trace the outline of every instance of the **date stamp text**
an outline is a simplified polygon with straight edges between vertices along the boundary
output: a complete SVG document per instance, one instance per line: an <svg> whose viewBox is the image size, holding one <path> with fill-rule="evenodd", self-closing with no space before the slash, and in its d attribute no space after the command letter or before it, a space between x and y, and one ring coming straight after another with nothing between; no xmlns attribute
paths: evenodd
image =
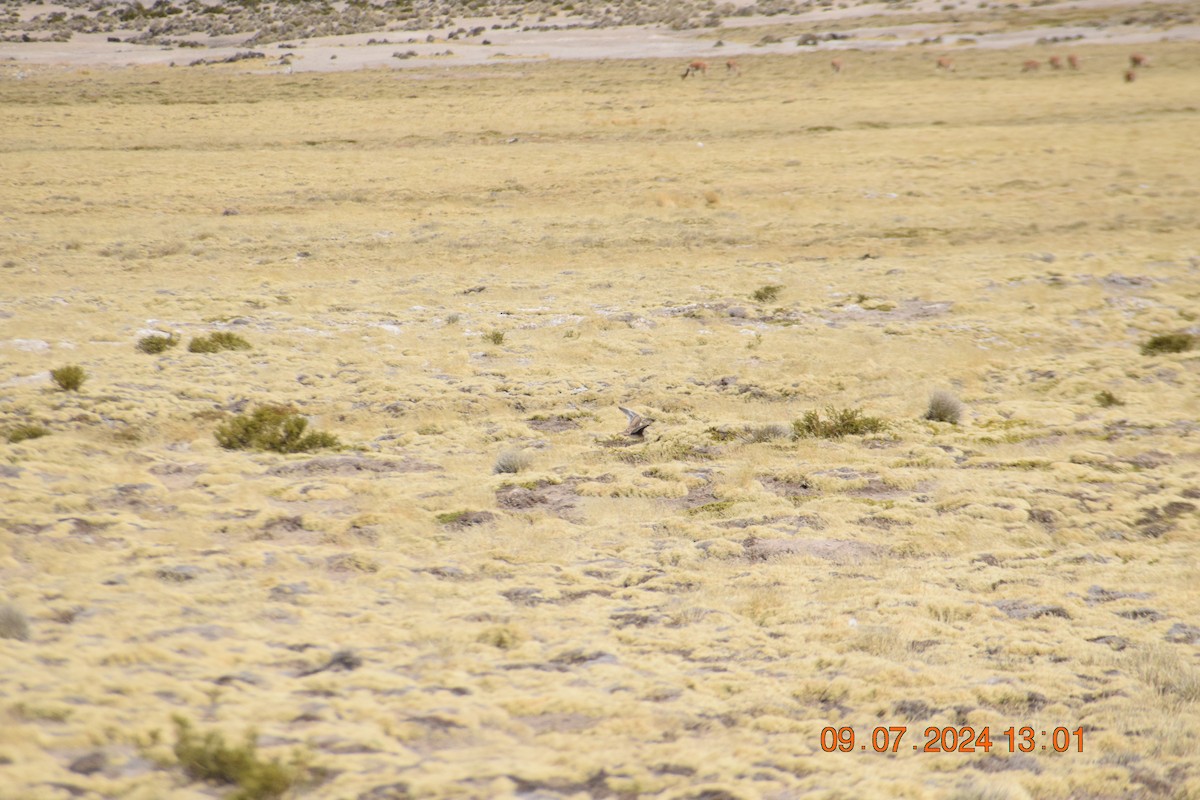
<svg viewBox="0 0 1200 800"><path fill-rule="evenodd" d="M856 752L898 753L910 747L912 751L927 752L990 753L994 747L998 752L1021 753L1049 751L1062 753L1072 751L1083 753L1083 727L1072 730L1062 726L1044 730L1029 726L1011 726L993 735L989 725L979 729L969 726L930 726L925 728L922 736L909 736L907 742L908 726L878 726L860 735L851 727L826 726L821 732L820 746L824 752Z"/></svg>

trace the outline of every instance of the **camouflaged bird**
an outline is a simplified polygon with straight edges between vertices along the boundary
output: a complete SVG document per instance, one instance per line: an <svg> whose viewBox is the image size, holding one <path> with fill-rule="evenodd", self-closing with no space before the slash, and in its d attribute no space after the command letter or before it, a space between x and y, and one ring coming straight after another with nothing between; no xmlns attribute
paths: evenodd
<svg viewBox="0 0 1200 800"><path fill-rule="evenodd" d="M654 422L654 420L643 416L629 409L622 406L617 406L626 416L629 420L629 426L623 431L623 435L640 438L644 437L644 432L646 428Z"/></svg>

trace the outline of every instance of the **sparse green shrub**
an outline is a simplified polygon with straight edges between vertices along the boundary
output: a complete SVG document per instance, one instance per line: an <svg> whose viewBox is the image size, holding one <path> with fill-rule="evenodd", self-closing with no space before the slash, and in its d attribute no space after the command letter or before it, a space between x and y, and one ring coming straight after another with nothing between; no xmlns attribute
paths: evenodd
<svg viewBox="0 0 1200 800"><path fill-rule="evenodd" d="M180 340L173 334L165 336L161 335L149 335L140 339L137 344L137 349L142 352L148 354L158 354L177 345Z"/></svg>
<svg viewBox="0 0 1200 800"><path fill-rule="evenodd" d="M826 417L822 418L821 413L815 410L806 412L803 418L793 422L793 430L795 438L839 438L849 435L864 435L881 432L887 428L887 423L880 418L865 416L860 409L838 409L829 405L824 412Z"/></svg>
<svg viewBox="0 0 1200 800"><path fill-rule="evenodd" d="M75 365L69 365L52 370L50 373L52 379L57 386L64 391L78 391L81 386L86 379L86 374L82 367Z"/></svg>
<svg viewBox="0 0 1200 800"><path fill-rule="evenodd" d="M28 618L21 610L11 603L0 604L0 639L12 639L20 641L29 640L30 630Z"/></svg>
<svg viewBox="0 0 1200 800"><path fill-rule="evenodd" d="M5 433L5 437L8 442L14 444L27 440L40 438L49 435L50 431L42 426L34 424L21 424L9 429Z"/></svg>
<svg viewBox="0 0 1200 800"><path fill-rule="evenodd" d="M532 464L532 457L527 452L516 450L506 450L499 455L492 470L496 474L515 474L529 468Z"/></svg>
<svg viewBox="0 0 1200 800"><path fill-rule="evenodd" d="M764 303L774 301L784 287L781 285L765 285L752 292L751 297L755 302Z"/></svg>
<svg viewBox="0 0 1200 800"><path fill-rule="evenodd" d="M252 349L251 344L238 334L227 332L219 331L212 333L205 337L199 337L192 339L188 346L188 351L194 353L214 353L226 350L247 350Z"/></svg>
<svg viewBox="0 0 1200 800"><path fill-rule="evenodd" d="M728 426L710 426L705 432L713 441L720 442L725 442L737 440L739 436L737 430Z"/></svg>
<svg viewBox="0 0 1200 800"><path fill-rule="evenodd" d="M196 732L187 718L177 715L173 717L175 723L177 740L173 751L185 774L191 779L239 787L228 800L264 800L280 797L306 780L308 769L303 759L297 755L291 764L283 764L278 759L262 760L257 753L257 735L249 730L242 745L228 745L220 732L212 731L202 734Z"/></svg>
<svg viewBox="0 0 1200 800"><path fill-rule="evenodd" d="M508 625L503 625L492 627L480 633L476 638L478 642L492 646L502 650L508 650L513 649L523 643L526 637L520 630Z"/></svg>
<svg viewBox="0 0 1200 800"><path fill-rule="evenodd" d="M1141 346L1141 353L1148 356L1153 355L1185 352L1192 349L1195 345L1196 337L1188 333L1156 334Z"/></svg>
<svg viewBox="0 0 1200 800"><path fill-rule="evenodd" d="M1125 403L1114 395L1111 391L1105 390L1096 393L1095 398L1097 402L1101 407L1106 408L1125 405Z"/></svg>
<svg viewBox="0 0 1200 800"><path fill-rule="evenodd" d="M963 410L963 405L952 393L942 390L937 390L930 395L928 407L923 419L934 421L956 424L960 421Z"/></svg>
<svg viewBox="0 0 1200 800"><path fill-rule="evenodd" d="M501 331L493 331L488 334L485 337L489 342L495 345L502 345L505 339L505 334Z"/></svg>
<svg viewBox="0 0 1200 800"><path fill-rule="evenodd" d="M308 421L288 407L274 406L265 406L248 415L240 415L219 426L214 435L221 447L228 449L250 449L267 450L282 453L297 453L340 446L335 436L326 432L307 432Z"/></svg>

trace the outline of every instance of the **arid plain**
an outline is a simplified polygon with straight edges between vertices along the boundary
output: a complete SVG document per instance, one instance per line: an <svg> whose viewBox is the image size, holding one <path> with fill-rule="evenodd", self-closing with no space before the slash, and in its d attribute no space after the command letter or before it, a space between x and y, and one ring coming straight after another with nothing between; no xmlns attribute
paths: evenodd
<svg viewBox="0 0 1200 800"><path fill-rule="evenodd" d="M1142 45L1152 64L1125 83L1129 46L1079 48L1081 69L1020 71L1048 47L954 51L956 71L935 70L936 47L845 53L837 74L826 51L740 57L741 71L682 79L679 59L576 61L290 74L247 63L191 68L37 68L0 82L0 433L40 426L48 435L0 445L0 756L0 795L8 799L226 797L235 789L191 778L178 764L176 714L235 743L253 729L263 758L302 759L308 780L288 796L343 798L1158 798L1200 798L1200 351L1143 354L1153 335L1200 332L1200 59L1192 43ZM288 405L343 446L294 455L222 449L213 433L236 414ZM884 431L840 438L794 436L793 422L833 406L884 420ZM928 728L991 730L991 752L923 752ZM193 354L188 340L220 330L241 335L252 349ZM937 389L962 400L958 424L921 419ZM620 403L656 419L642 440L624 437ZM897 754L872 751L872 730L907 727ZM60 391L47 373L70 364L87 372L79 391ZM854 730L854 753L823 751L826 727ZM154 332L178 335L180 346L150 355L136 346ZM1005 729L1034 728L1033 751L1010 753Z"/></svg>

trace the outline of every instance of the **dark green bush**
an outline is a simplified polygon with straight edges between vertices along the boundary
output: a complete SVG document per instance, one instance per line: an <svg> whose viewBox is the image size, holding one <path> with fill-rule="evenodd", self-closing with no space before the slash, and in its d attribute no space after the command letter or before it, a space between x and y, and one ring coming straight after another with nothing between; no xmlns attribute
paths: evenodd
<svg viewBox="0 0 1200 800"><path fill-rule="evenodd" d="M199 337L192 339L188 346L189 353L214 353L226 350L248 350L252 348L248 341L236 333L218 331L212 333L205 337Z"/></svg>
<svg viewBox="0 0 1200 800"><path fill-rule="evenodd" d="M754 301L760 303L764 303L774 301L778 296L780 292L784 287L781 285L765 285L754 291L751 296Z"/></svg>
<svg viewBox="0 0 1200 800"><path fill-rule="evenodd" d="M252 731L247 732L245 740L241 745L228 745L220 732L212 731L203 734L197 733L186 718L177 715L173 717L176 727L177 741L174 748L174 753L185 774L191 779L226 785L236 785L239 789L229 796L229 800L266 800L280 797L306 779L307 769L298 758L291 764L282 764L276 759L264 761L257 755L257 735Z"/></svg>
<svg viewBox="0 0 1200 800"><path fill-rule="evenodd" d="M158 354L177 345L179 340L174 334L166 336L160 335L148 335L139 340L137 344L137 349L143 353L152 354Z"/></svg>
<svg viewBox="0 0 1200 800"><path fill-rule="evenodd" d="M806 412L803 418L793 422L794 436L798 438L839 438L849 435L863 435L881 432L887 428L887 423L880 418L865 416L860 409L838 409L830 405L824 410L825 418L817 410Z"/></svg>
<svg viewBox="0 0 1200 800"><path fill-rule="evenodd" d="M265 406L248 415L240 415L219 426L214 435L221 447L228 449L248 449L267 450L282 453L297 453L339 446L338 438L326 432L307 432L308 421L290 408L277 406Z"/></svg>
<svg viewBox="0 0 1200 800"><path fill-rule="evenodd" d="M1187 333L1157 334L1141 346L1142 355L1152 355L1183 352L1193 349L1197 337Z"/></svg>
<svg viewBox="0 0 1200 800"><path fill-rule="evenodd" d="M1095 399L1100 406L1106 408L1125 405L1125 403L1114 395L1111 391L1106 390L1102 390L1095 395Z"/></svg>
<svg viewBox="0 0 1200 800"><path fill-rule="evenodd" d="M69 365L51 371L50 374L52 379L57 386L64 391L77 391L86 379L86 374L82 367L75 365Z"/></svg>

